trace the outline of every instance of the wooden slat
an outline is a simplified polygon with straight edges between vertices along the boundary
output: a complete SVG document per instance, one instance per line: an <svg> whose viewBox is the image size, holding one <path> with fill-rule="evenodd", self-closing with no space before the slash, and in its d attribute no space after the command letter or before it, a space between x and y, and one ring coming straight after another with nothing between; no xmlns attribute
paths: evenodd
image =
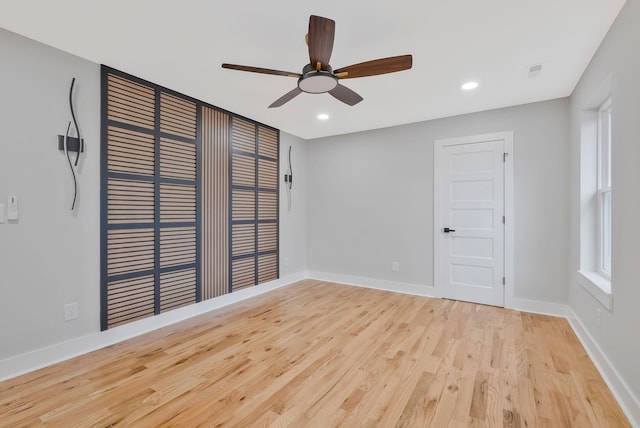
<svg viewBox="0 0 640 428"><path fill-rule="evenodd" d="M160 228L160 267L167 267L195 263L196 253L196 231L195 227L186 227L182 228Z"/></svg>
<svg viewBox="0 0 640 428"><path fill-rule="evenodd" d="M278 218L278 201L276 193L268 192L258 192L258 219L263 220L274 220Z"/></svg>
<svg viewBox="0 0 640 428"><path fill-rule="evenodd" d="M236 291L256 284L255 279L255 257L250 257L245 259L234 260L232 263L232 290Z"/></svg>
<svg viewBox="0 0 640 428"><path fill-rule="evenodd" d="M232 156L232 183L235 185L241 185L254 187L256 186L255 163L255 157L234 153Z"/></svg>
<svg viewBox="0 0 640 428"><path fill-rule="evenodd" d="M202 257L201 274L201 294L203 300L229 293L229 139L229 115L203 106L201 111L202 123L201 133L202 137L202 179L201 193L202 201L201 234L202 238L201 245Z"/></svg>
<svg viewBox="0 0 640 428"><path fill-rule="evenodd" d="M231 137L233 149L240 150L251 153L256 153L256 126L251 122L235 117L232 119L232 126Z"/></svg>
<svg viewBox="0 0 640 428"><path fill-rule="evenodd" d="M195 103L177 97L163 92L160 96L160 130L161 132L192 139L196 139L196 107Z"/></svg>
<svg viewBox="0 0 640 428"><path fill-rule="evenodd" d="M237 189L233 189L232 194L232 220L251 220L255 219L255 191L250 191Z"/></svg>
<svg viewBox="0 0 640 428"><path fill-rule="evenodd" d="M232 227L232 256L238 256L253 253L255 253L255 224L234 224Z"/></svg>
<svg viewBox="0 0 640 428"><path fill-rule="evenodd" d="M162 273L160 276L160 308L161 312L192 304L196 302L196 269L191 269Z"/></svg>
<svg viewBox="0 0 640 428"><path fill-rule="evenodd" d="M277 162L267 160L263 159L258 159L258 185L260 188L277 189L278 183L278 166Z"/></svg>
<svg viewBox="0 0 640 428"><path fill-rule="evenodd" d="M109 119L116 121L149 129L153 129L155 125L155 90L151 88L118 76L110 75L108 77L107 114Z"/></svg>
<svg viewBox="0 0 640 428"><path fill-rule="evenodd" d="M119 274L128 273L153 269L154 265L154 233L153 229L129 229L127 230L109 230L107 241L107 272L109 276Z"/></svg>
<svg viewBox="0 0 640 428"><path fill-rule="evenodd" d="M153 222L155 214L153 205L148 204L154 200L154 185L150 182L110 178L108 181L108 202L109 208L107 217L109 224L136 223L146 223Z"/></svg>
<svg viewBox="0 0 640 428"><path fill-rule="evenodd" d="M270 254L268 255L263 255L258 257L258 284L277 279L278 277L277 254Z"/></svg>
<svg viewBox="0 0 640 428"><path fill-rule="evenodd" d="M279 138L278 131L268 128L259 125L258 130L258 155L265 156L278 160L278 148Z"/></svg>
<svg viewBox="0 0 640 428"><path fill-rule="evenodd" d="M160 188L161 195L160 210L160 221L164 223L167 222L192 222L196 220L196 190L195 185L181 185L165 183L161 183Z"/></svg>
<svg viewBox="0 0 640 428"><path fill-rule="evenodd" d="M154 311L154 279L153 274L124 280L109 282L107 286L108 326L112 327L153 315Z"/></svg>
<svg viewBox="0 0 640 428"><path fill-rule="evenodd" d="M195 144L172 140L165 138L160 138L160 175L163 177L175 178L195 181L196 177L196 148Z"/></svg>
<svg viewBox="0 0 640 428"><path fill-rule="evenodd" d="M278 246L278 225L275 223L262 223L258 225L258 252L262 252L267 251L276 250Z"/></svg>

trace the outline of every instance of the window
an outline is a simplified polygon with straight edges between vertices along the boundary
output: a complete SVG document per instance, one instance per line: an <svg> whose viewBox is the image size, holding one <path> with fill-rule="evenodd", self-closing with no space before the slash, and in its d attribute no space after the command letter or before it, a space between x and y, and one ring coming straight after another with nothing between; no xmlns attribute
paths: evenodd
<svg viewBox="0 0 640 428"><path fill-rule="evenodd" d="M611 279L611 216L612 188L611 171L612 135L612 101L610 95L610 80L587 102L581 113L580 158L580 262L577 280L590 294L606 308L611 311L613 302Z"/></svg>
<svg viewBox="0 0 640 428"><path fill-rule="evenodd" d="M611 274L611 99L609 98L600 107L598 113L598 188L597 192L598 212L598 272L610 280Z"/></svg>

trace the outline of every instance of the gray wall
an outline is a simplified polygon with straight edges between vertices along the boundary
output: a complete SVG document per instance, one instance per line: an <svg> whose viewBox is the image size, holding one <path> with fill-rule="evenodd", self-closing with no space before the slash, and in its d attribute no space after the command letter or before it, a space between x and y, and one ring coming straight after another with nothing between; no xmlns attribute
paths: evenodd
<svg viewBox="0 0 640 428"><path fill-rule="evenodd" d="M640 267L638 245L640 241L640 166L640 89L638 85L640 74L640 0L627 0L626 4L584 74L571 97L571 179L570 300L571 306L593 338L636 396L640 398L640 341L636 330L640 324L640 280ZM579 227L581 219L580 206L580 117L582 110L588 107L594 95L608 78L611 78L612 116L612 274L613 311L606 311L577 281L580 242ZM602 311L601 327L596 326L596 308Z"/></svg>
<svg viewBox="0 0 640 428"><path fill-rule="evenodd" d="M0 29L0 140L0 203L6 203L8 193L15 193L19 197L20 218L17 223L0 223L0 359L99 330L99 162L100 86L98 65ZM69 120L68 93L72 77L76 77L77 115L86 143L86 152L80 168L80 198L77 212L71 213L72 181L65 156L57 149L57 134L64 134ZM79 308L79 320L64 322L63 304L77 301Z"/></svg>
<svg viewBox="0 0 640 428"><path fill-rule="evenodd" d="M0 360L99 331L100 279L99 225L100 179L100 70L99 65L0 29L0 148L0 204L5 204L9 193L19 196L20 218L18 222L0 224ZM306 264L306 197L304 173L306 157L304 140L282 132L281 139L281 169L284 174L286 156L289 145L293 145L293 163L297 169L292 210L286 211L286 194L281 176L280 249L287 256L288 264L281 263L280 277L304 271ZM72 77L76 77L77 114L87 146L86 155L82 158L80 172L80 198L78 212L71 213L72 181L66 159L57 149L57 134L64 134L70 115L68 107L68 92ZM79 306L79 319L64 322L64 303L77 302Z"/></svg>
<svg viewBox="0 0 640 428"><path fill-rule="evenodd" d="M514 293L516 298L562 303L567 302L568 223L569 99L549 101L378 130L308 141L308 202L307 215L308 268L313 271L335 273L429 286L433 285L433 141L439 139L514 130L515 174L515 268ZM390 272L391 261L399 262L400 272Z"/></svg>
<svg viewBox="0 0 640 428"><path fill-rule="evenodd" d="M281 277L306 270L307 261L306 246L307 238L306 234L307 198L306 183L307 157L306 149L307 141L281 131L280 138L280 175L279 179L281 184L280 191L280 273ZM292 147L291 154L291 159L294 178L293 186L291 190L291 204L289 208L287 191L283 181L284 175L288 168L288 155L289 147Z"/></svg>

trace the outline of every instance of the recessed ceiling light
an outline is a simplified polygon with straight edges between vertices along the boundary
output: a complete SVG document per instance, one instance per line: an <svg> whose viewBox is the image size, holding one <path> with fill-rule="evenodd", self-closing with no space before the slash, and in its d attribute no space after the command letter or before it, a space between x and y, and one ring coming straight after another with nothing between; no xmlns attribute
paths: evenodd
<svg viewBox="0 0 640 428"><path fill-rule="evenodd" d="M461 88L464 90L470 90L474 89L478 87L478 83L474 81L471 81L464 84L463 84Z"/></svg>
<svg viewBox="0 0 640 428"><path fill-rule="evenodd" d="M329 115L324 113L322 113L317 115L317 119L322 120L327 120L329 119Z"/></svg>

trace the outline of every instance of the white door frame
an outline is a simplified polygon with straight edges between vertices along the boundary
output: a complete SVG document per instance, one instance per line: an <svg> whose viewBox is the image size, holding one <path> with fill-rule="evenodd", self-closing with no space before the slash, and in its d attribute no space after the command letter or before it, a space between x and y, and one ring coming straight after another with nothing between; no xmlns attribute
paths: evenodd
<svg viewBox="0 0 640 428"><path fill-rule="evenodd" d="M434 214L433 234L434 256L434 292L437 297L443 297L443 287L440 282L441 274L441 258L439 240L441 233L441 216L439 206L440 196L441 149L446 146L477 143L491 141L504 140L504 148L506 155L504 169L504 213L505 217L504 240L504 274L505 278L504 295L504 308L514 308L514 302L514 189L514 162L513 131L501 132L435 140L434 145Z"/></svg>

